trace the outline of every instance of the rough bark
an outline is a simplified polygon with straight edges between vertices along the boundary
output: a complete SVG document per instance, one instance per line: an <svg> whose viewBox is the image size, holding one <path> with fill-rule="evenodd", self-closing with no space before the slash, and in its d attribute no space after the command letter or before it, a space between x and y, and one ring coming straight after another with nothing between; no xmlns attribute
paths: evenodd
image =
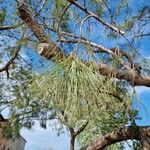
<svg viewBox="0 0 150 150"><path fill-rule="evenodd" d="M140 137L141 149L144 150L150 150L150 130L146 128L143 128L142 132L140 133Z"/></svg>
<svg viewBox="0 0 150 150"><path fill-rule="evenodd" d="M40 52L41 52L40 55L47 58L48 59L52 59L56 60L55 56L56 58L57 56L57 60L61 60L65 58L65 55L57 45L48 38L44 32L43 28L41 27L35 18L35 16L32 10L28 4L27 4L26 0L21 0L19 1L18 2L18 10L20 18L24 21L31 30L35 36L39 41L40 43L44 43L45 45L43 46L47 45L45 46L47 47L41 48ZM41 51L42 49L44 51ZM39 46L41 47L41 45Z"/></svg>
<svg viewBox="0 0 150 150"><path fill-rule="evenodd" d="M129 126L131 127L125 127L113 132L107 134L101 137L95 141L90 144L85 146L80 149L81 150L101 150L112 144L123 141L128 140L138 140L140 141L142 146L142 150L149 150L150 148L149 137L150 139L150 127L148 126L133 126L135 127Z"/></svg>

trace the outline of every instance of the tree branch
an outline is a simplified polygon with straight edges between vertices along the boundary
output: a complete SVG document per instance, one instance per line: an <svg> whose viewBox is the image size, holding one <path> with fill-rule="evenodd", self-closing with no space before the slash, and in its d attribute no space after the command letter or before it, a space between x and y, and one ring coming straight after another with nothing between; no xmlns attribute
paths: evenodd
<svg viewBox="0 0 150 150"><path fill-rule="evenodd" d="M71 40L69 40L65 38L64 39L62 38L58 41L62 42L69 43L78 43L80 38L80 42L86 44L87 44L93 47L94 48L98 48L98 50L93 51L96 53L98 53L105 52L111 55L120 55L125 57L130 61L128 62L132 62L132 56L130 56L127 52L123 51L118 48L108 48L110 49L103 47L105 46L99 45L101 44L97 44L95 43L90 41L84 37L80 37L70 33L64 32L60 32L59 34L63 36L75 38ZM55 30L54 32L56 32Z"/></svg>
<svg viewBox="0 0 150 150"><path fill-rule="evenodd" d="M87 145L82 147L80 150L102 150L108 146L115 143L127 140L139 140L143 139L145 135L148 136L150 136L150 126L131 126L127 127L121 128L116 131L114 131L105 135L102 136L95 141Z"/></svg>
<svg viewBox="0 0 150 150"><path fill-rule="evenodd" d="M133 36L137 38L138 37L143 37L150 36L150 33L142 33L144 34L140 34L135 36Z"/></svg>
<svg viewBox="0 0 150 150"><path fill-rule="evenodd" d="M9 71L8 71L10 66L12 65L10 64L13 64L15 59L16 59L18 55L21 48L21 45L20 45L16 47L16 51L14 55L4 66L0 68L0 72L6 71L7 75L8 79L9 77Z"/></svg>
<svg viewBox="0 0 150 150"><path fill-rule="evenodd" d="M23 24L16 24L18 25L6 26L0 26L0 31L6 30L15 29L21 25Z"/></svg>
<svg viewBox="0 0 150 150"><path fill-rule="evenodd" d="M136 86L145 86L150 87L150 76L147 76L141 75L131 69L132 70L125 70L125 71L113 68L105 64L99 63L98 66L100 74L101 74L105 76L109 76L110 74L114 74L117 79L124 80L128 81L131 85Z"/></svg>
<svg viewBox="0 0 150 150"><path fill-rule="evenodd" d="M52 59L56 60L55 56L56 58L57 56L57 60L61 60L66 57L65 56L65 55L58 46L47 37L43 30L43 28L42 28L34 17L35 16L32 10L28 4L27 4L26 0L21 0L19 1L18 2L18 10L20 17L28 26L36 37L40 42L41 43L46 43L41 45L40 44L39 51L40 55L48 59Z"/></svg>
<svg viewBox="0 0 150 150"><path fill-rule="evenodd" d="M88 121L80 127L74 134L76 137L78 135L85 129L89 122Z"/></svg>
<svg viewBox="0 0 150 150"><path fill-rule="evenodd" d="M94 53L99 53L104 52L110 54L112 56L116 56L120 55L126 57L131 64L132 60L132 57L126 52L119 50L121 49L116 48L112 48L108 49L110 48L105 48L105 47L99 44L97 44L86 39L81 37L80 40L81 43L90 45L91 46L94 48L98 48L98 50L93 50ZM71 40L63 39L62 38L59 40L60 42L69 43L78 43L79 41L79 37L78 37L74 35L74 36L71 34L71 35L69 34L67 35L67 33L65 33L66 36L70 36L71 36L75 38L76 39ZM63 32L59 34L64 34L64 32Z"/></svg>
<svg viewBox="0 0 150 150"><path fill-rule="evenodd" d="M97 15L92 12L87 10L84 6L80 5L79 3L74 0L66 0L71 3L80 9L87 14L94 17L96 20L100 22L107 27L113 31L114 31L121 34L125 34L125 32L121 30L109 23L105 21Z"/></svg>

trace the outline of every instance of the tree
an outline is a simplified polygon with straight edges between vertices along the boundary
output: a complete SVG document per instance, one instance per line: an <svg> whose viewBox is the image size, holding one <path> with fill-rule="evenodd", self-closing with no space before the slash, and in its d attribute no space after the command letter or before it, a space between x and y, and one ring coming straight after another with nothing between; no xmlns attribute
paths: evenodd
<svg viewBox="0 0 150 150"><path fill-rule="evenodd" d="M68 127L71 137L71 150L74 150L74 141L77 135L83 131L83 134L91 141L94 139L92 135L97 137L96 133L102 134L96 141L81 148L82 150L103 149L107 146L115 143L127 140L135 140L140 141L142 149L149 149L149 127L136 126L136 120L138 117L138 110L132 109L132 100L135 96L128 90L132 88L134 93L134 86L145 86L150 87L150 81L148 61L140 56L138 45L150 37L149 28L150 9L147 1L142 1L140 5L134 6L135 1L131 3L124 0L117 0L114 5L112 1L104 0L91 0L85 1L65 0L67 1L60 0L52 1L44 0L40 2L36 1L16 0L16 3L10 2L16 9L9 11L5 8L6 2L1 3L2 10L0 13L2 27L0 27L1 34L17 43L10 47L8 43L2 47L2 61L10 57L0 69L0 72L6 72L9 83L10 94L8 98L3 91L1 98L2 100L1 104L11 106L12 122L18 125L15 132L22 126L26 126L30 128L34 122L33 118L35 119L39 118L43 127L45 127L46 120L50 117L53 118L58 117L59 120ZM37 50L41 56L53 62L55 67L48 69L40 74L36 71L29 71L34 69L29 62L24 60L21 55L22 53L21 49L26 51L27 47ZM95 126L95 133L88 135L88 131L93 131ZM2 88L4 89L7 86L3 80ZM34 54L30 48L29 58ZM8 16L10 12L16 14ZM131 126L125 127L126 124ZM34 55L34 59L38 59ZM48 100L52 100L51 104Z"/></svg>

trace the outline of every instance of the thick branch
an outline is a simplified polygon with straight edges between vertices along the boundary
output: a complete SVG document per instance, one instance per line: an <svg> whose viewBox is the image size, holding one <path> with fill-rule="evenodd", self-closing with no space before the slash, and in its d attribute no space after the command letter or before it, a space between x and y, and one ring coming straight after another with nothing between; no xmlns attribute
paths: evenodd
<svg viewBox="0 0 150 150"><path fill-rule="evenodd" d="M87 145L81 148L80 150L101 150L105 148L105 147L115 143L127 140L134 140L132 139L139 140L143 140L144 136L142 135L150 136L150 127L148 126L143 127L141 126L137 126L133 127L132 126L128 127L120 128L119 130L115 131L114 131L103 136L98 139L90 144Z"/></svg>
<svg viewBox="0 0 150 150"><path fill-rule="evenodd" d="M134 86L145 86L150 87L150 76L144 76L139 74L131 69L132 70L125 70L125 71L117 69L112 68L105 64L99 64L98 66L100 74L104 75L105 76L109 76L110 74L114 74L116 78L120 79L121 80L125 80L127 81Z"/></svg>
<svg viewBox="0 0 150 150"><path fill-rule="evenodd" d="M127 52L123 51L118 48L110 48L108 52L107 50L106 53L111 54L109 51L112 51L113 53L113 55L119 56L123 56L127 59L129 63L132 63L133 59L132 56L130 56ZM98 53L100 53L104 51L101 49L99 49L93 52Z"/></svg>
<svg viewBox="0 0 150 150"><path fill-rule="evenodd" d="M41 43L48 43L49 41L48 37L44 34L44 32L42 28L35 19L34 17L35 15L28 4L27 4L26 0L22 0L18 1L18 10L20 17L28 26L32 31L37 38Z"/></svg>
<svg viewBox="0 0 150 150"><path fill-rule="evenodd" d="M43 28L42 28L34 17L35 16L29 5L27 4L26 0L22 0L18 1L18 10L20 17L28 26L36 37L40 42L41 43L46 43L42 45L40 45L39 50L40 55L48 59L54 59L56 60L55 58L57 57L57 60L61 60L62 59L66 56L65 55L58 46L47 37L43 30Z"/></svg>

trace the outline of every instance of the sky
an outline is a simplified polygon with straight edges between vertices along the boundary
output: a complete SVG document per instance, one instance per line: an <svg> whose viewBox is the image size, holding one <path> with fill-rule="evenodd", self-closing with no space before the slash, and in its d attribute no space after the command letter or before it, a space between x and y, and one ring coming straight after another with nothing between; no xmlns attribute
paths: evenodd
<svg viewBox="0 0 150 150"><path fill-rule="evenodd" d="M41 128L37 122L36 124L32 130L24 129L21 130L21 134L25 139L27 142L25 146L25 150L69 150L69 135L67 134L67 130L65 134L57 135L57 131L52 130L52 128L50 126L46 129Z"/></svg>

